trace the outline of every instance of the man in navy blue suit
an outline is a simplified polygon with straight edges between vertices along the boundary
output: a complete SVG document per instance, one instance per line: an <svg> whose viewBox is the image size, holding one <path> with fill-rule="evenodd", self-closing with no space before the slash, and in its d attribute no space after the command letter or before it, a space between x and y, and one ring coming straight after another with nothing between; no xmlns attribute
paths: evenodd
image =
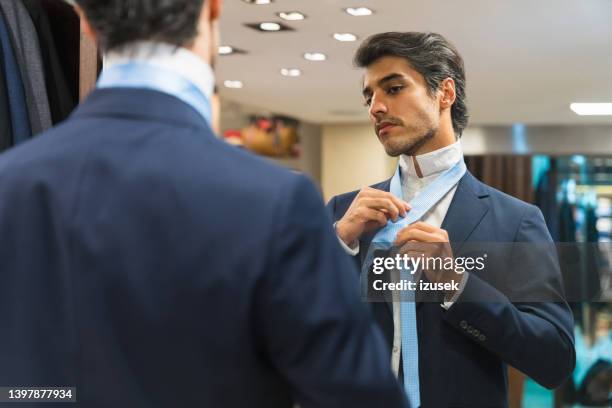
<svg viewBox="0 0 612 408"><path fill-rule="evenodd" d="M366 40L355 54L356 65L365 69L363 95L375 132L388 155L400 158L396 175L400 194L393 194L393 179L332 198L327 206L335 221L336 232L346 252L354 256L357 264L363 264L376 234L415 211L413 202L432 200L419 194L434 195L442 187L442 193L420 217L397 233L392 243L398 248L420 247L439 255L457 253L464 244L502 242L513 248L523 248L520 266L532 274L522 280L518 269L503 268L504 259L496 257L483 272L458 275L452 270L437 276L440 283L452 283L437 302L417 302L412 320L404 310L406 302L372 302L372 309L389 345L392 368L404 384L412 406L431 407L507 407L507 383L506 364L512 365L549 389L560 385L571 373L575 364L572 315L564 299L558 262L541 213L536 207L520 201L481 183L465 170L449 185L431 186L462 168L463 156L459 139L468 121L465 93L464 63L457 50L440 35L432 33L392 33L377 34ZM404 351L406 343L419 346ZM541 251L526 250L524 242L528 248L545 248Z"/></svg>
<svg viewBox="0 0 612 408"><path fill-rule="evenodd" d="M297 402L303 407L406 407L405 395L391 371L383 336L360 298L352 264L339 245L317 191L306 178L281 169L217 140L210 128L216 22L220 12L221 0L78 0L86 31L97 39L106 54L105 69L94 92L65 123L0 157L0 387L76 387L77 407L290 407Z"/></svg>

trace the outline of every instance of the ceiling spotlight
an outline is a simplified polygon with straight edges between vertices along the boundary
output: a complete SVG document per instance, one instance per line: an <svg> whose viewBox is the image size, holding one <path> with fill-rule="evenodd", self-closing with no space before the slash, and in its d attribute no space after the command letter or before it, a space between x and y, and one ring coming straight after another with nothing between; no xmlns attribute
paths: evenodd
<svg viewBox="0 0 612 408"><path fill-rule="evenodd" d="M223 46L219 46L218 51L219 54L223 56L239 54L247 54L247 52L246 51L232 46L226 45L221 45Z"/></svg>
<svg viewBox="0 0 612 408"><path fill-rule="evenodd" d="M333 36L337 41L346 42L352 42L357 40L357 36L351 33L334 33Z"/></svg>
<svg viewBox="0 0 612 408"><path fill-rule="evenodd" d="M310 61L325 61L327 58L325 54L317 52L314 52L310 53L310 52L304 54L304 58Z"/></svg>
<svg viewBox="0 0 612 408"><path fill-rule="evenodd" d="M355 7L350 7L345 9L345 12L352 16L357 16L355 17L362 16L369 16L373 14L373 10L370 9L366 7L359 7L353 8Z"/></svg>
<svg viewBox="0 0 612 408"><path fill-rule="evenodd" d="M612 115L612 103L570 103L570 109L579 115L584 116L603 116Z"/></svg>
<svg viewBox="0 0 612 408"><path fill-rule="evenodd" d="M268 21L266 22L248 23L244 24L245 26L256 30L262 32L272 32L289 31L293 31L293 29L287 25L281 22L272 22Z"/></svg>
<svg viewBox="0 0 612 408"><path fill-rule="evenodd" d="M281 74L282 75L288 77L299 77L301 74L301 70L296 68L282 68L280 72Z"/></svg>
<svg viewBox="0 0 612 408"><path fill-rule="evenodd" d="M225 81L224 82L224 86L231 89L239 89L243 88L243 84L241 81L237 80L227 80Z"/></svg>
<svg viewBox="0 0 612 408"><path fill-rule="evenodd" d="M256 5L265 5L270 4L274 1L272 0L243 0L243 2Z"/></svg>
<svg viewBox="0 0 612 408"><path fill-rule="evenodd" d="M264 22L259 24L259 28L264 31L280 31L281 29L281 25L277 23L271 22Z"/></svg>
<svg viewBox="0 0 612 408"><path fill-rule="evenodd" d="M219 46L219 47L218 51L220 55L228 55L233 53L234 51L233 47L229 46Z"/></svg>
<svg viewBox="0 0 612 408"><path fill-rule="evenodd" d="M295 11L291 12L281 12L277 14L279 17L285 20L290 21L300 21L305 19L306 17L305 15L299 12Z"/></svg>

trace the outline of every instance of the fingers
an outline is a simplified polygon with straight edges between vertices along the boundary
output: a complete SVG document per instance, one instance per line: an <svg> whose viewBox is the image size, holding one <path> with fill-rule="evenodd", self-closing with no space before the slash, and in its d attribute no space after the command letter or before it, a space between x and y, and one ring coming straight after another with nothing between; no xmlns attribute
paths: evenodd
<svg viewBox="0 0 612 408"><path fill-rule="evenodd" d="M406 228L411 229L417 229L422 230L426 232L435 232L439 230L441 230L440 229L422 221L418 221L410 225Z"/></svg>
<svg viewBox="0 0 612 408"><path fill-rule="evenodd" d="M368 198L390 200L393 204L401 216L405 216L407 211L409 211L411 208L410 204L402 200L389 192L384 191L368 187L362 189L358 195L358 197L363 198Z"/></svg>
<svg viewBox="0 0 612 408"><path fill-rule="evenodd" d="M407 254L416 255L427 252L427 253L431 251L432 247L431 248L431 243L427 242L423 242L414 240L409 240L403 244L399 244L401 252Z"/></svg>
<svg viewBox="0 0 612 408"><path fill-rule="evenodd" d="M410 204L402 200L394 195L390 193L385 192L400 211L401 216L405 216L406 214L411 208Z"/></svg>
<svg viewBox="0 0 612 408"><path fill-rule="evenodd" d="M426 242L448 242L448 235L445 230L432 226L423 222L417 222L401 230L396 237L395 245L402 245L407 242L413 241Z"/></svg>
<svg viewBox="0 0 612 408"><path fill-rule="evenodd" d="M365 207L385 212L388 216L390 218L395 222L398 218L401 213L399 208L396 205L391 199L384 198L365 197L361 199L360 204Z"/></svg>
<svg viewBox="0 0 612 408"><path fill-rule="evenodd" d="M391 193L367 187L359 192L342 218L336 224L336 232L341 239L346 243L353 242L361 236L364 232L369 231L377 226L385 226L389 218L396 222L399 216L405 216L410 209L410 205L394 196Z"/></svg>
<svg viewBox="0 0 612 408"><path fill-rule="evenodd" d="M375 209L367 208L361 208L361 215L364 221L369 222L373 222L377 223L381 227L387 224L387 216L382 212Z"/></svg>
<svg viewBox="0 0 612 408"><path fill-rule="evenodd" d="M396 238L395 245L402 245L410 240L414 240L420 242L438 242L438 236L434 233L427 232L417 229L405 229L399 232Z"/></svg>

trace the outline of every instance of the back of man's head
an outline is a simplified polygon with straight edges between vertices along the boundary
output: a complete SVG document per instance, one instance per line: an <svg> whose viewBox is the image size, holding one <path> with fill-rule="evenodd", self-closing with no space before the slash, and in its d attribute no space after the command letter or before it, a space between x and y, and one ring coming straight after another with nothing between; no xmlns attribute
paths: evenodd
<svg viewBox="0 0 612 408"><path fill-rule="evenodd" d="M152 41L163 42L179 46L189 46L194 40L198 33L198 25L205 0L76 0L77 4L84 12L91 26L102 49L108 51L120 48L125 45L137 41Z"/></svg>

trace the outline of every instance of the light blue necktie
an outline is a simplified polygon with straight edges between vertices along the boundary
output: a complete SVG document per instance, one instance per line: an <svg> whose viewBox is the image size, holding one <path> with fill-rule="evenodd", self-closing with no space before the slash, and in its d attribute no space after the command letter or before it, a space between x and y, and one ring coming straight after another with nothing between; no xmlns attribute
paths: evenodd
<svg viewBox="0 0 612 408"><path fill-rule="evenodd" d="M170 70L158 67L154 65L143 62L135 62L115 65L103 71L97 84L98 88L120 87L154 89L175 96L191 106L202 115L209 124L211 123L212 112L211 103L204 93L193 83L181 75Z"/></svg>
<svg viewBox="0 0 612 408"><path fill-rule="evenodd" d="M452 167L444 172L416 196L411 202L411 209L404 218L400 218L397 222L389 220L386 226L377 233L372 240L366 259L362 273L367 273L372 263L374 249L384 247L391 248L399 231L411 224L419 220L432 208L456 185L466 172L465 162L461 160ZM418 350L418 342L415 299L413 291L406 291L402 294L400 307L402 342L402 357L404 377L404 387L413 408L418 408L420 404ZM390 192L398 198L403 199L400 169L399 165L391 181ZM411 274L409 270L400 270L400 276L401 280L412 280L415 275Z"/></svg>

